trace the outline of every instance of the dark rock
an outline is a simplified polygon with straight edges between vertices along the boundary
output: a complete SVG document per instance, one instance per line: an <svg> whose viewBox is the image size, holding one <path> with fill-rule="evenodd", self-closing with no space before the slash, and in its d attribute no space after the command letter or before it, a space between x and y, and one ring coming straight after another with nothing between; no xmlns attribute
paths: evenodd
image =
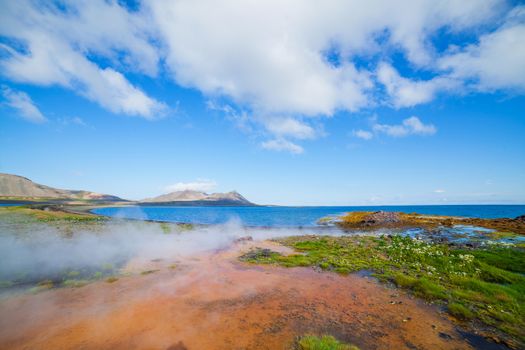
<svg viewBox="0 0 525 350"><path fill-rule="evenodd" d="M274 253L272 250L268 249L257 248L253 250L252 250L245 254L240 257L240 260L246 261L247 260L256 260L261 258L265 258L272 257L270 256Z"/></svg>
<svg viewBox="0 0 525 350"><path fill-rule="evenodd" d="M188 349L181 340L179 342L168 347L166 350L188 350Z"/></svg>
<svg viewBox="0 0 525 350"><path fill-rule="evenodd" d="M439 335L439 337L443 338L441 339L449 340L453 339L452 336L446 333L442 332L440 332Z"/></svg>
<svg viewBox="0 0 525 350"><path fill-rule="evenodd" d="M520 222L525 223L525 215L522 215L517 217L513 220Z"/></svg>
<svg viewBox="0 0 525 350"><path fill-rule="evenodd" d="M249 241L253 241L253 238L250 236L243 236L245 237L240 237L235 240L236 243Z"/></svg>
<svg viewBox="0 0 525 350"><path fill-rule="evenodd" d="M362 223L366 225L378 225L385 224L396 223L400 222L400 217L399 213L395 212L378 211L368 215L363 219Z"/></svg>

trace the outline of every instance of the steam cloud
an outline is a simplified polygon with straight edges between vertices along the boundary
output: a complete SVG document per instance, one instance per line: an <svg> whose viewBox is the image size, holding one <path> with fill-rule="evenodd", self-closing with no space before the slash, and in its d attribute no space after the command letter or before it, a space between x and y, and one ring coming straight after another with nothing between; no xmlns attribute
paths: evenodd
<svg viewBox="0 0 525 350"><path fill-rule="evenodd" d="M163 230L161 224L138 221L134 222L113 220L95 230L79 229L71 235L65 236L62 230L42 224L23 228L23 233L11 231L4 229L0 239L0 280L7 281L22 278L32 280L40 280L58 276L66 271L87 269L96 270L105 265L121 266L132 258L151 259L178 259L198 253L225 248L232 244L238 237L251 236L254 240L305 234L305 230L295 229L271 229L263 228L257 229L243 227L238 220L231 220L226 224L195 228L189 231L175 231L167 235Z"/></svg>

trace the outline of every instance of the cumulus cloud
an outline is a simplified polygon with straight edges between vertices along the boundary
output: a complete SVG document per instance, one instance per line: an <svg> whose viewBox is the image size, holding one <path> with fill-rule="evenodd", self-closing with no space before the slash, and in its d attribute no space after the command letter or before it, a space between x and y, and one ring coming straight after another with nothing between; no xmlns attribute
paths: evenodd
<svg viewBox="0 0 525 350"><path fill-rule="evenodd" d="M269 131L276 135L283 136L288 136L293 137L299 139L310 139L314 137L316 133L312 127L295 119L289 118L274 118L266 121L266 126Z"/></svg>
<svg viewBox="0 0 525 350"><path fill-rule="evenodd" d="M360 1L331 1L327 4L313 1L268 1L253 3L233 0L223 1L219 7L216 2L203 0L187 2L152 1L148 3L159 28L160 35L167 48L166 62L173 78L181 85L196 88L210 96L226 96L258 118L265 129L274 135L276 139L263 143L265 148L299 152L299 146L289 141L291 137L298 139L313 138L318 131L306 118L311 117L329 117L339 110L352 112L376 105L375 75L381 73L392 103L397 109L431 101L440 89L449 89L449 79L436 78L429 82L419 81L414 82L391 72L358 67L355 63L355 56L362 55L373 56L389 50L401 50L413 65L430 68L436 53L430 38L438 29L445 28L450 32L466 30L484 24L505 9L505 1L447 1L395 2L378 0L364 4ZM336 65L325 57L328 51L336 52Z"/></svg>
<svg viewBox="0 0 525 350"><path fill-rule="evenodd" d="M458 82L451 78L447 77L438 77L428 80L415 80L404 78L389 64L385 63L381 63L378 67L377 72L377 80L384 86L389 97L389 101L395 108L410 107L420 104L432 101L438 91L449 90L458 86Z"/></svg>
<svg viewBox="0 0 525 350"><path fill-rule="evenodd" d="M370 131L364 130L354 130L353 135L364 140L369 140L378 134L384 134L393 137L405 137L411 135L432 135L437 132L437 128L432 124L424 124L416 115L403 120L400 124L382 124L377 122L377 118L373 119L372 127Z"/></svg>
<svg viewBox="0 0 525 350"><path fill-rule="evenodd" d="M47 121L46 117L45 117L34 103L30 97L25 92L13 90L6 86L2 86L1 91L2 95L5 100L5 104L10 107L14 109L20 117L31 122L38 123L42 123Z"/></svg>
<svg viewBox="0 0 525 350"><path fill-rule="evenodd" d="M396 124L392 125L386 124L381 124L377 123L373 125L373 130L377 133L383 133L390 136L395 137L402 137L410 135L431 135L436 134L437 130L435 126L431 124L424 124L417 116L413 116L403 120L401 124Z"/></svg>
<svg viewBox="0 0 525 350"><path fill-rule="evenodd" d="M148 96L139 88L130 83L123 74L110 67L100 67L88 57L100 55L114 61L114 66L123 68L121 62L131 69L147 74L156 74L158 58L156 50L143 35L149 31L143 14L132 14L114 2L99 1L65 2L66 11L55 4L40 5L36 3L22 0L2 2L0 6L0 35L12 39L2 45L3 52L0 67L4 75L15 81L47 86L58 85L72 90L97 103L113 112L152 118L158 117L167 106Z"/></svg>
<svg viewBox="0 0 525 350"><path fill-rule="evenodd" d="M188 190L204 192L208 192L213 190L217 187L217 183L215 181L206 179L200 179L190 182L179 182L165 187L165 193L180 191Z"/></svg>
<svg viewBox="0 0 525 350"><path fill-rule="evenodd" d="M428 62L432 52L428 34L443 27L459 30L479 24L492 17L501 5L502 1L488 1L481 4L475 1L443 1L438 5L431 1L396 3L388 1L374 1L366 5L359 1L334 1L322 5L314 1L267 1L255 3L231 0L222 2L219 7L215 1L168 2L154 0L149 3L163 39L168 46L167 63L175 79L183 85L197 88L205 93L227 95L236 101L269 113L298 113L304 115L331 115L338 109L353 111L367 105L369 101L368 91L372 86L369 71L357 69L352 60L354 55L364 53L373 54L379 50L378 36L386 31L390 34L382 45L400 47L414 63ZM322 53L332 46L336 46L341 56L337 67L330 63Z"/></svg>
<svg viewBox="0 0 525 350"><path fill-rule="evenodd" d="M350 113L384 104L396 108L404 108L431 102L440 92L457 93L474 90L521 89L525 86L524 57L524 9L505 0L443 0L401 1L375 0L364 3L358 0L331 0L326 2L294 0L249 2L238 0L165 1L161 0L145 0L131 10L117 0L65 1L61 4L22 0L0 2L0 53L0 74L14 81L47 86L56 85L69 89L113 112L153 119L165 113L167 105L149 95L129 78L133 74L155 77L165 73L178 85L196 89L204 94L206 99L222 101L232 108L222 112L247 129L257 126L270 141L263 143L263 148L301 153L303 148L293 142L317 137L320 133L320 118L328 118L341 111ZM435 46L436 35L472 34L479 39L476 43L443 50ZM384 127L382 132L404 134L422 133L413 125L403 125L393 128ZM406 61L407 73L394 64L393 55L399 55Z"/></svg>
<svg viewBox="0 0 525 350"><path fill-rule="evenodd" d="M292 142L285 139L274 139L263 142L262 145L261 143L262 148L269 150L278 151L283 151L288 152L294 154L300 154L304 152L304 149L300 146Z"/></svg>
<svg viewBox="0 0 525 350"><path fill-rule="evenodd" d="M372 132L364 130L354 130L353 133L353 135L364 140L368 140L372 139L374 135L373 134Z"/></svg>
<svg viewBox="0 0 525 350"><path fill-rule="evenodd" d="M474 79L473 86L481 91L491 91L499 89L513 89L525 92L525 6L515 8L510 14L506 24L494 32L481 36L477 44L473 44L443 57L439 62L439 68L451 70L451 75L460 79Z"/></svg>

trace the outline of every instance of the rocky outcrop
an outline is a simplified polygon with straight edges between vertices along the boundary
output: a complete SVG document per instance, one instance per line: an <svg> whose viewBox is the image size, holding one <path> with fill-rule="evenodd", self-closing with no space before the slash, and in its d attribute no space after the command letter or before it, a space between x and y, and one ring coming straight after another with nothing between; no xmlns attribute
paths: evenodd
<svg viewBox="0 0 525 350"><path fill-rule="evenodd" d="M436 215L425 215L412 213L392 212L379 211L377 212L350 212L338 218L338 220L320 220L321 223L328 224L332 222L344 229L353 230L362 230L382 228L398 229L417 228L434 229L440 227L448 227L456 225L468 225L482 227L504 232L510 232L518 234L525 234L525 214L516 218L497 218L493 219L444 216Z"/></svg>
<svg viewBox="0 0 525 350"><path fill-rule="evenodd" d="M396 212L378 211L365 216L363 219L363 224L366 225L381 225L393 223L397 223L400 221L400 217L399 213Z"/></svg>
<svg viewBox="0 0 525 350"><path fill-rule="evenodd" d="M525 223L525 215L522 215L517 217L514 219L517 223L518 222Z"/></svg>

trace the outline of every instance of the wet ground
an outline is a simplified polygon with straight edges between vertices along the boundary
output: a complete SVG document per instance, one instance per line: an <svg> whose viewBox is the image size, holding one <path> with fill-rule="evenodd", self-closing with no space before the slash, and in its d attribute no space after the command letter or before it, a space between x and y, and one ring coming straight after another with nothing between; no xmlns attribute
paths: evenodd
<svg viewBox="0 0 525 350"><path fill-rule="evenodd" d="M481 246L498 244L501 245L514 245L522 243L525 243L525 236L508 233L499 233L495 230L476 226L466 225L456 225L449 227L439 227L433 230L427 230L419 228L408 229L401 232L401 234L414 238L417 238L436 243L447 243L457 245L462 245Z"/></svg>
<svg viewBox="0 0 525 350"><path fill-rule="evenodd" d="M343 276L307 268L285 268L247 265L238 261L237 257L255 246L286 252L288 249L271 242L246 241L237 243L227 249L183 258L179 261L156 261L136 259L128 264L126 269L131 275L112 283L101 281L79 288L60 288L33 294L22 294L0 300L0 349L168 349L172 350L193 349L291 349L296 337L307 333L332 335L340 340L358 345L362 349L472 349L470 340L459 332L454 324L436 307L412 298L401 291L389 288L362 274Z"/></svg>

